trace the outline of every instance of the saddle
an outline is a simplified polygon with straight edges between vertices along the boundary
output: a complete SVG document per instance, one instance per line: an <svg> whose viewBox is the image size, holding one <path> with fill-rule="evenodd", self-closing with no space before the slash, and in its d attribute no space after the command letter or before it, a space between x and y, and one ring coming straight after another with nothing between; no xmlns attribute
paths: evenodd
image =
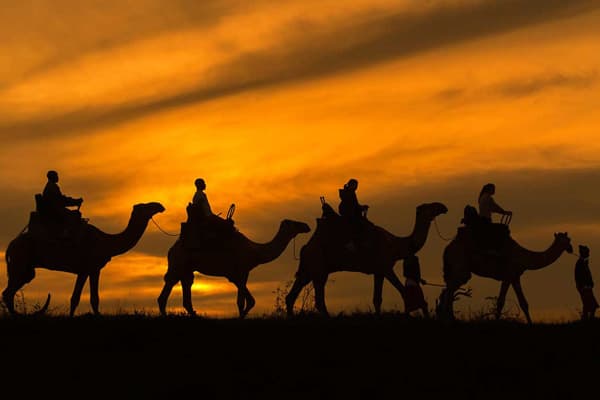
<svg viewBox="0 0 600 400"><path fill-rule="evenodd" d="M233 212L236 206L231 206L226 219L221 218L217 215L206 216L201 214L201 210L190 202L186 208L188 218L186 222L181 223L180 237L183 243L185 248L196 249L220 247L226 247L232 243L238 231L232 218Z"/></svg>
<svg viewBox="0 0 600 400"><path fill-rule="evenodd" d="M494 223L489 221L484 218L480 217L477 211L473 206L467 205L464 210L464 215L461 221L464 225L464 229L469 233L478 250L491 255L502 255L504 252L510 240L510 230L508 224L502 223Z"/></svg>
<svg viewBox="0 0 600 400"><path fill-rule="evenodd" d="M79 210L62 209L58 213L50 207L44 200L42 195L38 193L35 197L36 210L31 212L27 229L28 233L40 240L52 242L61 241L76 241L83 237L88 220L83 218Z"/></svg>
<svg viewBox="0 0 600 400"><path fill-rule="evenodd" d="M375 225L365 217L355 219L339 215L324 199L324 197L321 197L322 209L322 214L318 221L323 228L333 231L329 233L338 237L339 241L343 243L349 251L354 252L371 248L373 245L376 233Z"/></svg>

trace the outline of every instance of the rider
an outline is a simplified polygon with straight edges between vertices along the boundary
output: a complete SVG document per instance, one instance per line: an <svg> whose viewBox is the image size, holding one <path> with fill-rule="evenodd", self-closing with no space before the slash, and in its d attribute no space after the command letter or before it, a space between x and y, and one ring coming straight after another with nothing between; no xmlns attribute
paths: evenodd
<svg viewBox="0 0 600 400"><path fill-rule="evenodd" d="M492 183L486 183L482 188L480 192L478 200L479 208L479 213L480 217L486 221L492 223L492 213L497 213L505 215L512 216L512 211L505 210L495 202L493 196L495 193L495 185Z"/></svg>
<svg viewBox="0 0 600 400"><path fill-rule="evenodd" d="M493 197L495 193L495 185L492 183L487 183L482 188L480 192L478 201L479 205L479 211L480 221L484 222L481 226L482 230L482 235L480 235L479 239L483 245L494 252L496 252L504 247L509 234L507 226L502 224L496 224L492 223L492 213L496 213L504 215L512 216L512 211L505 210L499 205L495 201Z"/></svg>
<svg viewBox="0 0 600 400"><path fill-rule="evenodd" d="M340 215L350 218L352 220L359 220L363 217L363 213L370 207L367 205L360 205L357 199L356 192L358 185L358 181L353 178L346 183L342 189L339 189L339 196L341 200L338 208Z"/></svg>
<svg viewBox="0 0 600 400"><path fill-rule="evenodd" d="M214 215L209 204L207 196L204 192L206 184L203 178L198 178L195 180L196 192L193 197L192 204L198 209L201 216L208 217Z"/></svg>
<svg viewBox="0 0 600 400"><path fill-rule="evenodd" d="M340 215L348 220L350 224L352 240L346 245L351 251L356 250L355 244L360 243L366 219L363 213L368 210L369 206L367 205L361 205L358 201L356 194L356 191L358 187L358 182L356 179L352 178L345 184L343 188L339 190L340 203L338 207Z"/></svg>
<svg viewBox="0 0 600 400"><path fill-rule="evenodd" d="M80 217L79 211L69 209L66 207L75 206L81 206L83 199L81 198L74 198L63 195L58 185L59 177L57 172L53 170L47 171L47 178L48 180L43 191L43 198L46 209L50 217L60 222L65 222L69 218Z"/></svg>
<svg viewBox="0 0 600 400"><path fill-rule="evenodd" d="M213 213L206 194L204 191L206 188L206 184L203 178L197 178L195 181L196 191L193 198L189 212L191 213L189 220L202 230L212 231L218 233L230 233L234 230L233 225L233 220L229 219L224 219Z"/></svg>

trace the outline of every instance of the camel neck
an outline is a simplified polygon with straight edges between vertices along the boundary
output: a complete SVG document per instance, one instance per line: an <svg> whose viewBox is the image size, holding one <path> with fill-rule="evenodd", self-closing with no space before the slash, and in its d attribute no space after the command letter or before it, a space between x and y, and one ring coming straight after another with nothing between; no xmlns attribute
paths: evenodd
<svg viewBox="0 0 600 400"><path fill-rule="evenodd" d="M144 219L136 218L132 215L129 220L127 227L120 233L116 234L107 234L105 239L106 241L106 251L110 257L125 253L135 246L143 234L148 224L148 220Z"/></svg>
<svg viewBox="0 0 600 400"><path fill-rule="evenodd" d="M417 213L412 233L408 236L402 237L394 236L394 258L397 260L404 258L409 254L415 254L423 247L426 241L430 227L432 221L427 221L425 218L421 217Z"/></svg>
<svg viewBox="0 0 600 400"><path fill-rule="evenodd" d="M285 249L292 238L292 236L289 232L285 232L280 228L271 241L267 243L255 244L256 249L257 261L261 264L267 263L275 259L280 256Z"/></svg>
<svg viewBox="0 0 600 400"><path fill-rule="evenodd" d="M520 246L518 247L519 257L519 262L529 270L535 270L543 268L552 264L561 256L564 250L556 240L544 251L530 251Z"/></svg>
<svg viewBox="0 0 600 400"><path fill-rule="evenodd" d="M426 241L431 223L417 214L412 232L409 236L403 237L396 237L396 249L397 259L404 257L408 254L413 254L418 252L424 245Z"/></svg>

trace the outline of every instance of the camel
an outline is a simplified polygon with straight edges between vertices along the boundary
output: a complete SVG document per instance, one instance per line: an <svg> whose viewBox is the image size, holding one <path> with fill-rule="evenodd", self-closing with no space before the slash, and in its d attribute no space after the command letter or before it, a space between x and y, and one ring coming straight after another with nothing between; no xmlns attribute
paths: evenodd
<svg viewBox="0 0 600 400"><path fill-rule="evenodd" d="M500 318L508 289L512 285L518 300L520 308L524 313L528 323L532 324L528 304L523 292L520 280L522 274L528 270L539 270L552 264L561 256L563 252L572 253L573 249L567 232L554 233L554 239L550 246L544 251L531 251L521 246L509 236L503 249L496 254L478 251L474 244L475 237L467 226L459 227L457 235L445 248L443 254L443 270L446 286L439 296L437 314L442 319L454 319L453 306L454 292L471 278L472 274L479 276L493 279L501 282L500 292L496 303L496 318Z"/></svg>
<svg viewBox="0 0 600 400"><path fill-rule="evenodd" d="M416 254L425 244L431 223L436 217L447 212L447 208L442 202L420 204L416 209L416 218L412 233L405 237L399 237L378 226L370 224L371 245L360 250L347 247L349 230L344 221L327 203L323 203L323 216L317 219L317 227L312 237L301 249L299 265L294 282L286 298L286 308L288 316L293 316L294 303L303 288L312 281L315 291L315 307L322 316L328 316L325 300L325 287L329 274L339 271L351 271L374 275L374 287L373 302L377 315L381 312L383 282L386 278L404 298L404 286L393 270L395 263L411 254Z"/></svg>
<svg viewBox="0 0 600 400"><path fill-rule="evenodd" d="M72 273L77 275L75 286L70 301L70 316L73 316L80 301L81 292L88 276L90 280L90 302L94 314L99 315L99 299L98 288L100 272L112 258L128 251L136 245L146 229L149 221L156 213L162 212L166 209L159 203L154 202L134 205L127 227L119 234L108 234L90 224L85 224L77 238L69 240L55 240L51 241L47 238L42 239L28 231L22 233L10 242L5 254L8 274L8 281L6 289L2 293L2 299L12 315L17 313L14 306L14 297L17 291L35 277L35 268L41 268ZM45 311L49 305L50 294L41 310Z"/></svg>
<svg viewBox="0 0 600 400"><path fill-rule="evenodd" d="M255 300L246 286L251 271L258 266L273 261L281 255L291 240L295 238L298 234L310 232L310 228L306 223L284 219L280 224L278 231L270 242L264 243L255 243L241 233L236 231L232 238L228 238L225 243L201 246L194 248L187 247L179 237L168 252L168 267L164 279L165 284L157 300L161 316L166 314L167 301L174 285L181 281L184 308L191 317L196 315L192 302L191 288L194 280L194 271L210 276L225 277L237 287L237 305L240 318L244 318L255 305Z"/></svg>

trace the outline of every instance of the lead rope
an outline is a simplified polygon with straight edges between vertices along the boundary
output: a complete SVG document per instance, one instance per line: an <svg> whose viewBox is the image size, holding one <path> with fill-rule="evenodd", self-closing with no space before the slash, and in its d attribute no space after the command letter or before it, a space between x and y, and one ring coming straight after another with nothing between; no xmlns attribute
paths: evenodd
<svg viewBox="0 0 600 400"><path fill-rule="evenodd" d="M433 220L435 228L439 237L443 240L446 241L451 241L455 239L457 237L455 236L451 238L447 238L442 235L437 224L437 221L435 217Z"/></svg>
<svg viewBox="0 0 600 400"><path fill-rule="evenodd" d="M167 232L161 228L157 222L155 221L153 217L151 217L152 222L153 222L160 231L166 235L171 236L179 236L179 234L174 234Z"/></svg>
<svg viewBox="0 0 600 400"><path fill-rule="evenodd" d="M296 237L294 237L293 240L293 256L294 260L299 260L300 258L296 256Z"/></svg>

